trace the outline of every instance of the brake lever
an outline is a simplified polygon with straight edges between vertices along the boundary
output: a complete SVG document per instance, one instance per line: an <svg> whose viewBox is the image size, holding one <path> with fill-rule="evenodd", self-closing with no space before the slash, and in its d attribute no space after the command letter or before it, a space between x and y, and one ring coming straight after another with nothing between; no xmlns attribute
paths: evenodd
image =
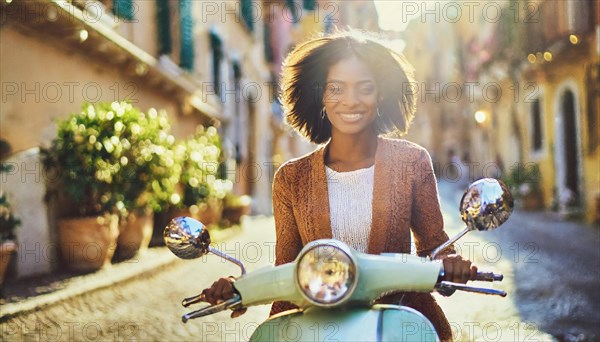
<svg viewBox="0 0 600 342"><path fill-rule="evenodd" d="M187 307L191 305L199 302L206 301L206 298L204 294L200 294L198 295L186 298L182 300L182 306Z"/></svg>
<svg viewBox="0 0 600 342"><path fill-rule="evenodd" d="M241 298L239 294L234 294L233 297L219 304L215 305L210 305L201 309L191 312L182 316L182 322L185 323L190 319L192 319L209 315L226 310L227 309L234 308L241 304ZM203 296L199 295L198 297Z"/></svg>
<svg viewBox="0 0 600 342"><path fill-rule="evenodd" d="M492 295L497 295L502 297L506 297L507 293L505 291L501 290L486 288L476 287L463 284L446 281L441 281L435 285L435 289L439 292L451 293L456 290Z"/></svg>

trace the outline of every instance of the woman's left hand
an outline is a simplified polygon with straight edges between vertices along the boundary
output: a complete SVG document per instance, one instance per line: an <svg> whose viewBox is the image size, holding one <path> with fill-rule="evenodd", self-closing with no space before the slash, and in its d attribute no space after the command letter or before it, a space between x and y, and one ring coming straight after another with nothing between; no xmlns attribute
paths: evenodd
<svg viewBox="0 0 600 342"><path fill-rule="evenodd" d="M459 255L448 255L443 259L444 273L445 273L444 280L452 282L461 283L466 283L468 280L475 279L477 272L477 267L473 265L470 260L465 260Z"/></svg>

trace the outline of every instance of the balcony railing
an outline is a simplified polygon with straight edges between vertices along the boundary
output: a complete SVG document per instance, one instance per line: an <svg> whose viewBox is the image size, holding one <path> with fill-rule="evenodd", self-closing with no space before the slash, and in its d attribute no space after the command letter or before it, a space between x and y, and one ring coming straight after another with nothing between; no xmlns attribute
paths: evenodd
<svg viewBox="0 0 600 342"><path fill-rule="evenodd" d="M520 21L524 27L526 40L523 47L530 52L546 50L550 46L570 35L584 35L594 31L595 14L598 4L591 0L577 0L559 1L549 0L535 5L532 3L528 4L527 9Z"/></svg>

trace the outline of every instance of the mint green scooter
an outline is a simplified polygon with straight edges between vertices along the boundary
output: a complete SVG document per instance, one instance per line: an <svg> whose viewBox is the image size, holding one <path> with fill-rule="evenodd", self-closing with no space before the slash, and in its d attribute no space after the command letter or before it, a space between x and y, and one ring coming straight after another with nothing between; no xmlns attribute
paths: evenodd
<svg viewBox="0 0 600 342"><path fill-rule="evenodd" d="M197 258L211 252L236 264L241 268L242 275L233 283L238 294L220 304L208 306L182 316L183 322L225 310L271 303L275 301L287 301L296 304L300 309L283 312L262 323L251 336L252 341L440 341L433 326L422 314L411 308L398 305L373 305L374 301L384 294L396 291L439 292L449 293L460 290L494 295L507 296L504 291L442 281L444 275L443 264L434 257L471 230L483 231L495 229L507 220L513 210L513 198L503 182L493 179L482 179L471 184L462 197L460 211L466 227L462 232L437 248L430 256L423 258L408 254L387 253L380 255L372 255L358 252L338 240L329 239L313 241L303 248L294 262L274 267L269 266L247 274L243 265L240 261L211 247L209 234L202 223L187 217L176 217L165 229L164 236L166 244L173 253L183 259ZM479 272L475 280L492 281L501 281L503 275ZM200 295L183 300L185 306L204 301L204 297Z"/></svg>

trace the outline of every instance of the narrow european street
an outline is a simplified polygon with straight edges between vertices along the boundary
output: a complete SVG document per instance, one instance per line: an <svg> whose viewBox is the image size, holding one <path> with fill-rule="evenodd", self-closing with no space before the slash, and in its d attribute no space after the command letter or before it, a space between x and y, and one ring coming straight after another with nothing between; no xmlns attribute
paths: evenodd
<svg viewBox="0 0 600 342"><path fill-rule="evenodd" d="M508 291L508 296L504 298L458 292L447 298L435 295L453 326L455 340L500 341L591 341L599 339L598 327L600 323L599 293L600 279L599 230L574 224L548 221L548 214L516 212L506 225L494 232L471 232L457 246L463 256L472 260L483 270L500 272L505 275L504 281L492 286ZM197 293L221 276L237 275L239 271L234 265L222 261L215 256L208 256L201 260L189 261L178 261L148 277L140 278L106 289L77 297L39 311L15 317L2 324L2 341L63 341L70 340L131 341L166 340L230 341L247 340L259 323L267 317L269 306L253 307L244 315L236 319L229 319L229 311L191 321L186 324L181 323L180 316L189 311L180 305L182 299ZM246 220L241 233L233 239L216 247L244 261L249 272L274 261L274 239L273 220L269 217L254 217ZM450 235L462 229L457 210L462 191L457 185L442 182L439 187L447 230Z"/></svg>
<svg viewBox="0 0 600 342"><path fill-rule="evenodd" d="M563 222L555 213L543 212L526 212L517 210L503 226L493 232L470 232L457 243L457 252L474 262L480 270L503 273L504 281L492 285L509 293L505 298L458 292L450 297L435 295L455 329L455 340L507 341L545 341L553 338L560 341L597 341L600 336L600 228L592 226L585 226L571 222ZM451 236L462 230L464 226L458 214L458 207L464 187L443 181L439 186L446 230ZM480 286L491 286L480 281Z"/></svg>

